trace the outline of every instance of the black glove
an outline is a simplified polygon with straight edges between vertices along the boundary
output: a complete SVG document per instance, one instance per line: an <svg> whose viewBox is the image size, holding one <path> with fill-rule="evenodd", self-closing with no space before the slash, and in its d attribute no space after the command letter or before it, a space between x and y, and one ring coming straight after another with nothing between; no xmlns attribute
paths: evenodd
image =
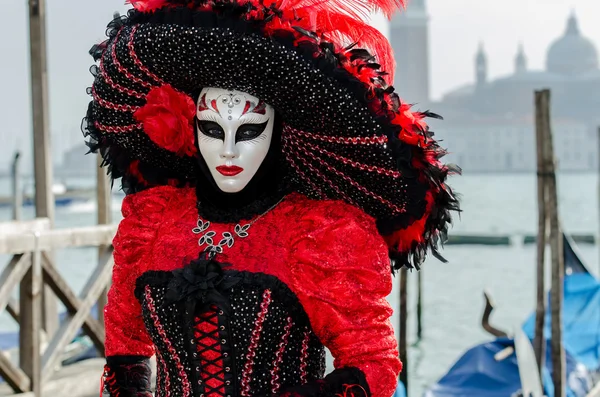
<svg viewBox="0 0 600 397"><path fill-rule="evenodd" d="M107 392L109 397L153 397L151 390L151 369L148 357L138 356L111 356L107 358L103 376L103 392Z"/></svg>
<svg viewBox="0 0 600 397"><path fill-rule="evenodd" d="M279 397L371 397L371 394L363 372L356 368L349 367L337 369L321 380L315 381L299 386L295 386L284 389L279 395Z"/></svg>

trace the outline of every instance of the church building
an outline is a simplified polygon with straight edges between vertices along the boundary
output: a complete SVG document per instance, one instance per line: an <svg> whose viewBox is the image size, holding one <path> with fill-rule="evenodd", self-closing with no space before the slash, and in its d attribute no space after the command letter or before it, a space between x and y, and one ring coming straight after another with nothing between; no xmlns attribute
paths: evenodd
<svg viewBox="0 0 600 397"><path fill-rule="evenodd" d="M600 124L600 71L596 46L581 32L575 13L569 16L563 34L552 43L547 52L545 70L530 70L523 45L518 45L514 60L514 70L510 75L491 80L488 75L488 59L485 46L481 43L474 57L473 82L446 93L440 101L431 102L429 90L430 83L428 16L425 0L413 0L405 14L394 19L391 24L390 38L397 55L396 85L402 88L402 94L419 105L419 109L430 109L444 116L444 121L429 120L432 129L451 151L446 159L461 166L465 172L532 172L536 168L534 90L549 88L552 92L552 121L555 151L558 159L558 166L561 171L585 171L596 170L598 166L598 128Z"/></svg>

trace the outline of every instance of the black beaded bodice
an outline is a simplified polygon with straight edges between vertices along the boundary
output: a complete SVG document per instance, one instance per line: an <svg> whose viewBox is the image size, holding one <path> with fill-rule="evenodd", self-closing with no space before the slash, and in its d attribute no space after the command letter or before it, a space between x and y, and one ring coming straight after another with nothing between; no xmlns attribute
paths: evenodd
<svg viewBox="0 0 600 397"><path fill-rule="evenodd" d="M137 281L136 295L141 304L144 322L156 348L157 366L157 397L271 396L287 388L323 378L325 369L325 354L323 346L313 332L306 314L294 293L276 277L260 273L229 271L197 277L193 272L146 272Z"/></svg>

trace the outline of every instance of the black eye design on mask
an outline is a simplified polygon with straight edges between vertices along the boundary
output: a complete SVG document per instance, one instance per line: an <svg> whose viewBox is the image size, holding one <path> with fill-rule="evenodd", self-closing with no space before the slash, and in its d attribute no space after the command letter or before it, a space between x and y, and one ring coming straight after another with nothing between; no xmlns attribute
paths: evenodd
<svg viewBox="0 0 600 397"><path fill-rule="evenodd" d="M253 140L260 136L266 128L268 121L258 124L246 123L237 128L235 141L237 142ZM210 138L222 140L224 141L225 137L225 133L222 127L217 123L207 120L197 120L198 127L204 135Z"/></svg>
<svg viewBox="0 0 600 397"><path fill-rule="evenodd" d="M197 123L200 130L205 136L215 139L219 139L224 141L225 135L224 131L221 126L217 123L211 121L203 120L198 120Z"/></svg>
<svg viewBox="0 0 600 397"><path fill-rule="evenodd" d="M241 125L236 132L236 142L246 141L255 139L263 133L266 128L268 121L260 124L252 124L250 123Z"/></svg>

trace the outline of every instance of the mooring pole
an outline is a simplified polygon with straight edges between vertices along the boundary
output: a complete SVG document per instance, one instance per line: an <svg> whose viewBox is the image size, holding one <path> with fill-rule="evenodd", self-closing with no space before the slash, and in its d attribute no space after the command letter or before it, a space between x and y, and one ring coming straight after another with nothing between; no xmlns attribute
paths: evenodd
<svg viewBox="0 0 600 397"><path fill-rule="evenodd" d="M423 295L422 297L423 291L422 293L423 288L422 279L423 267L417 273L417 305L416 309L417 321L417 335L418 341L421 341L423 328L422 325L422 301Z"/></svg>
<svg viewBox="0 0 600 397"><path fill-rule="evenodd" d="M21 182L21 175L20 168L21 161L20 152L17 151L14 156L11 172L12 182L12 198L13 216L13 220L18 221L22 219L23 193Z"/></svg>
<svg viewBox="0 0 600 397"><path fill-rule="evenodd" d="M536 309L535 326L534 349L537 363L541 379L545 355L545 349L544 326L546 307L545 286L544 271L545 267L545 250L547 242L548 219L547 214L547 171L545 161L547 157L545 151L544 139L546 135L545 131L549 128L549 117L547 113L549 98L541 93L536 91L535 98L536 120L536 142L537 164L537 186L538 208L537 256L536 277L537 284L536 295Z"/></svg>
<svg viewBox="0 0 600 397"><path fill-rule="evenodd" d="M36 218L49 218L51 225L54 225L54 208L53 179L49 125L47 70L46 27L45 0L29 0L30 63L31 79L31 93L33 140L34 173L35 183L35 200ZM49 286L43 289L43 306L42 315L43 326L50 338L58 328L58 315L56 299Z"/></svg>
<svg viewBox="0 0 600 397"><path fill-rule="evenodd" d="M408 277L408 271L404 266L399 273L400 299L399 322L399 354L403 364L403 368L400 374L400 380L405 386L407 395L408 397L408 364L407 341L407 318L408 314L407 309L407 293L408 285L407 281Z"/></svg>
<svg viewBox="0 0 600 397"><path fill-rule="evenodd" d="M557 188L550 111L550 90L544 90L536 93L536 105L539 105L539 110L542 114L544 126L542 130L544 163L544 176L547 182L547 194L548 216L550 225L551 271L552 275L551 288L551 332L552 366L553 370L552 377L554 385L554 397L565 397L566 375L566 362L562 339L562 318L564 270L563 238L559 221Z"/></svg>
<svg viewBox="0 0 600 397"><path fill-rule="evenodd" d="M102 162L102 158L99 153L97 156L97 168L96 173L97 181L97 221L98 225L103 225L110 224L112 220L111 197L110 182L105 170L105 168L101 167ZM100 295L97 304L97 312L99 321L103 323L104 318L103 315L105 306L107 302L107 290ZM101 245L98 249L98 260L100 260L104 257L107 246Z"/></svg>

